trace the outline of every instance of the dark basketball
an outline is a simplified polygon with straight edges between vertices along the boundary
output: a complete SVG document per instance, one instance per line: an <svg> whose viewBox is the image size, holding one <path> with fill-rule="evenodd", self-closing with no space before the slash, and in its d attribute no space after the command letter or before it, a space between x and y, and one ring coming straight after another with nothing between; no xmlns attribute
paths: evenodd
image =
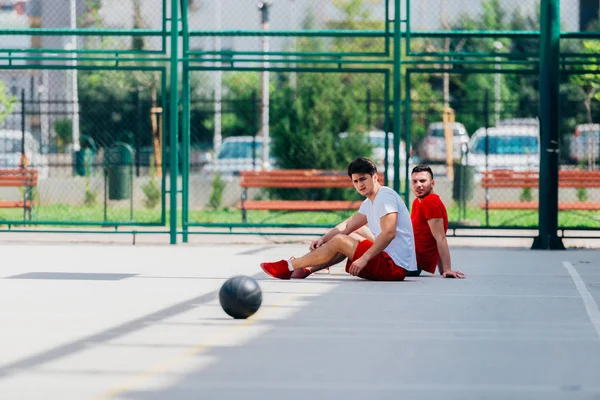
<svg viewBox="0 0 600 400"><path fill-rule="evenodd" d="M226 313L236 319L245 319L252 315L260 308L262 301L262 292L256 280L248 276L239 275L228 279L222 286L219 293L219 298L221 306Z"/></svg>

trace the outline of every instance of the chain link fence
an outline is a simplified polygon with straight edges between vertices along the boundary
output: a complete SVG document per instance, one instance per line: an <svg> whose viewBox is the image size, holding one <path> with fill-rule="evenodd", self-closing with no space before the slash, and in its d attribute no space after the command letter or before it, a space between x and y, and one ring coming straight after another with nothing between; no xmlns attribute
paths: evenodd
<svg viewBox="0 0 600 400"><path fill-rule="evenodd" d="M209 148L215 135L215 120L219 120L217 136L223 137L219 152L214 154L212 162L199 169L192 163L190 182L190 223L209 223L241 222L240 200L244 191L240 184L240 172L246 170L259 170L266 166L267 170L327 170L344 171L349 161L358 156L372 156L384 174L385 140L384 128L391 132L390 119L386 121L384 99L384 74L285 72L271 74L268 123L269 131L268 158L265 165L263 155L263 94L260 89L261 72L225 72L222 76L223 95L221 99L202 97L202 90L192 92L191 105L191 148ZM267 188L249 190L247 199L318 200L358 200L354 189L288 189ZM348 213L292 215L262 211L249 213L247 221L251 223L284 223L289 222L313 224L317 221L338 221ZM205 82L216 75L203 72L193 72L193 80ZM388 135L388 158L393 161L393 135Z"/></svg>
<svg viewBox="0 0 600 400"><path fill-rule="evenodd" d="M155 86L160 86L160 75L144 72L78 71L79 97L77 103L56 89L55 82L43 80L52 76L44 70L26 70L19 73L32 76L29 87L7 92L8 105L0 125L0 170L16 170L23 167L38 171L38 182L33 188L33 208L29 222L109 223L116 222L141 223L160 223L162 218L162 151L163 120L160 102L163 95ZM27 187L0 187L0 202L18 201ZM22 207L0 208L0 220L17 221L23 218ZM73 71L57 71L67 75ZM144 82L153 82L143 87Z"/></svg>
<svg viewBox="0 0 600 400"><path fill-rule="evenodd" d="M411 97L408 120L414 154L420 162L432 165L436 181L435 191L448 202L450 220L455 223L487 227L511 227L534 228L538 225L538 191L540 148L536 75L503 73L496 74L449 74L450 102L454 123L448 123L453 146L452 167L448 168L444 119L443 94L435 91L426 94L429 85L442 86L443 74L417 73L411 74ZM559 224L560 228L599 228L600 191L596 178L600 173L600 125L596 121L600 121L600 102L590 97L594 92L592 83L598 75L562 75L560 87L560 133Z"/></svg>
<svg viewBox="0 0 600 400"><path fill-rule="evenodd" d="M194 3L189 12L189 29L192 33L190 40L190 50L195 54L230 53L237 57L268 52L279 55L283 52L288 53L320 54L329 55L339 53L383 54L386 50L384 38L355 37L352 33L386 29L386 0L366 0L361 5L333 0L320 1L310 0L288 0L269 2L257 2L253 0L225 0L223 1L207 1ZM319 31L344 30L346 34L321 37L317 38L313 35L304 36L298 32ZM233 31L222 37L205 36L199 33L206 31ZM245 33L236 35L235 31L255 31L257 35ZM268 31L279 33L273 36Z"/></svg>
<svg viewBox="0 0 600 400"><path fill-rule="evenodd" d="M190 0L186 9L190 44L181 73L190 65L190 165L178 164L178 171L190 171L189 223L200 225L243 222L240 199L258 200L347 201L359 199L352 189L251 188L244 194L239 175L242 170L344 170L349 160L359 155L372 157L390 183L394 177L394 138L389 132L408 132L410 139L399 138L401 193L409 192L404 164L431 163L435 172L438 192L448 203L452 222L484 226L537 227L537 174L539 156L538 113L539 1L435 0L400 2L406 44L402 44L403 69L402 108L404 127L393 127L391 30L395 3L382 0L347 1L283 0L270 3L247 0ZM39 0L9 2L0 12L0 19L10 32L0 38L0 95L0 169L8 170L26 166L38 171L38 180L29 198L34 206L30 215L20 207L0 207L0 221L40 223L165 224L169 183L169 92L165 75L169 60L170 0L80 0L56 4ZM600 121L597 60L600 50L587 33L598 33L597 15L575 1L561 1L561 31L579 33L561 39L560 171L598 171L597 126ZM598 187L560 184L560 227L597 228ZM246 223L332 224L347 216L346 212L280 212L250 210ZM519 186L493 187L486 183L486 170L534 171ZM456 140L449 167L444 135L445 105L452 109L452 141ZM0 204L22 201L26 187L0 187ZM179 151L185 146L185 125L180 120ZM266 79L269 96L262 90Z"/></svg>

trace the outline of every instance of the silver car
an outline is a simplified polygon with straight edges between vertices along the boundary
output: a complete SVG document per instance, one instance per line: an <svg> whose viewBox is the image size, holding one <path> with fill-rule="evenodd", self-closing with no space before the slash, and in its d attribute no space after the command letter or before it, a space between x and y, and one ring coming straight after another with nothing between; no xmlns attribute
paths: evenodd
<svg viewBox="0 0 600 400"><path fill-rule="evenodd" d="M539 159L540 155L539 144L539 129L534 126L501 126L503 127L482 128L478 129L473 135L469 144L468 163L476 168L476 171L480 173L486 170L486 151L487 153L487 170L496 170L535 171L539 170Z"/></svg>
<svg viewBox="0 0 600 400"><path fill-rule="evenodd" d="M444 126L443 122L437 122L429 124L425 137L419 147L418 154L422 163L435 163L446 162L447 158L446 153L446 145L444 133ZM463 124L458 122L452 123L453 135L452 144L453 142L453 160L460 160L462 146L468 144L469 140L468 134Z"/></svg>
<svg viewBox="0 0 600 400"><path fill-rule="evenodd" d="M40 146L38 142L29 131L22 132L17 130L0 129L0 169L17 169L21 166L22 156L22 151L24 148L28 168L34 169L38 170L38 177L41 179L47 178L49 174L49 162L47 156L40 153Z"/></svg>
<svg viewBox="0 0 600 400"><path fill-rule="evenodd" d="M223 142L219 153L213 163L206 164L203 170L208 173L215 173L223 175L239 175L240 171L251 170L260 170L263 168L262 161L262 151L263 141L262 137L241 136L226 138ZM265 168L269 170L274 169L275 160L270 157Z"/></svg>
<svg viewBox="0 0 600 400"><path fill-rule="evenodd" d="M570 137L569 142L569 156L572 161L578 163L584 162L597 163L600 155L600 124L580 124L576 126L573 136Z"/></svg>

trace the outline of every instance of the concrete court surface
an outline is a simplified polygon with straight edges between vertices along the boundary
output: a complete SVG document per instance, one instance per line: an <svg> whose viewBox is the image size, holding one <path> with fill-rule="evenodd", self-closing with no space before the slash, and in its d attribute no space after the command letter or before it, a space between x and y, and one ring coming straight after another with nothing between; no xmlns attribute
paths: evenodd
<svg viewBox="0 0 600 400"><path fill-rule="evenodd" d="M447 280L431 274L396 283L363 281L343 273L341 267L334 267L330 275L314 275L303 281L278 281L263 275L258 262L303 254L306 245L224 244L167 246L24 244L0 244L2 267L0 271L0 400L56 399L60 400L107 399L147 400L222 399L600 399L600 253L596 250L540 251L500 248L451 248L454 265L469 276L464 280ZM226 278L240 273L257 277L263 291L263 306L248 320L232 320L220 309L216 292Z"/></svg>

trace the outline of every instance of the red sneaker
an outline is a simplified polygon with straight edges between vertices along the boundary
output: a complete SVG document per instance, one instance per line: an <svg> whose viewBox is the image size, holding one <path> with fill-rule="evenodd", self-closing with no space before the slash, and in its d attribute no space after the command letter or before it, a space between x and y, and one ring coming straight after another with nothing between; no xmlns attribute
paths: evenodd
<svg viewBox="0 0 600 400"><path fill-rule="evenodd" d="M284 260L274 262L269 262L261 263L260 265L264 272L274 278L281 279L289 280L293 272L288 270L288 261Z"/></svg>
<svg viewBox="0 0 600 400"><path fill-rule="evenodd" d="M307 277L312 273L309 268L299 268L301 269L297 269L292 272L291 277L293 279L303 279Z"/></svg>

